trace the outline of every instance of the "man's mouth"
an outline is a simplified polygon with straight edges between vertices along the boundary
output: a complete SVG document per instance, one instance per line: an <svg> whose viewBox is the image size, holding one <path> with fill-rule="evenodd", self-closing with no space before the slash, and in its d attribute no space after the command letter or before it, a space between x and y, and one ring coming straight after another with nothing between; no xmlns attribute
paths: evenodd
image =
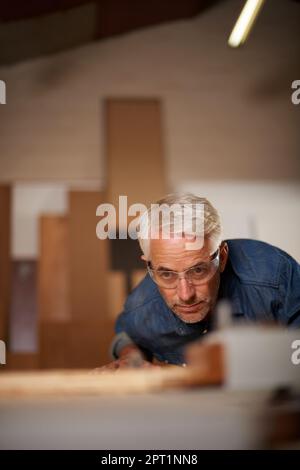
<svg viewBox="0 0 300 470"><path fill-rule="evenodd" d="M177 305L176 308L183 313L196 313L199 309L199 308L204 302L205 301L200 301L194 304L188 305Z"/></svg>

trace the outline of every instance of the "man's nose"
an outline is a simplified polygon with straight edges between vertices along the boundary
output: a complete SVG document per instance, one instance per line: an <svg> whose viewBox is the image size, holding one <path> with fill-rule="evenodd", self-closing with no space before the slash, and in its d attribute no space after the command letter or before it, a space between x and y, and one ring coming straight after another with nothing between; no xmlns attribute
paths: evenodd
<svg viewBox="0 0 300 470"><path fill-rule="evenodd" d="M181 278L178 282L177 290L178 296L182 301L186 302L190 300L194 297L195 293L195 289L193 285L188 282L185 278Z"/></svg>

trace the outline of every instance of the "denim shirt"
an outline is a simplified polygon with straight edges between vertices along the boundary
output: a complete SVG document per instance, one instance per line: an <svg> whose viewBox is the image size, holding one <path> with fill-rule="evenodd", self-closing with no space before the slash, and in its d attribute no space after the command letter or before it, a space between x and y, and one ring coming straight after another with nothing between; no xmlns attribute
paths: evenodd
<svg viewBox="0 0 300 470"><path fill-rule="evenodd" d="M282 250L263 242L247 239L227 240L229 251L228 260L224 271L221 276L218 299L228 299L231 303L234 320L241 319L249 321L264 322L271 321L288 326L300 327L300 266L295 260ZM118 317L115 328L117 334L112 345L112 353L114 357L118 357L118 353L125 345L133 342L140 347L149 358L154 356L158 360L174 364L182 364L184 360L184 349L187 344L202 337L205 333L213 328L213 311L208 319L192 324L185 323L176 316L166 304L157 286L147 274L139 285L134 289L127 299L123 311Z"/></svg>

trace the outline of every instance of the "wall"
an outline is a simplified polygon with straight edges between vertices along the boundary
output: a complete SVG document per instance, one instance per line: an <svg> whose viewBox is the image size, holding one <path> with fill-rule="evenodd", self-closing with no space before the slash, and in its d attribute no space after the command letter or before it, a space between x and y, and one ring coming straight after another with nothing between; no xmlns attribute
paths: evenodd
<svg viewBox="0 0 300 470"><path fill-rule="evenodd" d="M239 11L241 2L228 0L193 20L173 23L143 30L56 55L0 69L0 77L7 82L7 105L0 107L0 177L2 181L28 180L33 178L77 181L86 179L103 185L105 181L102 128L103 120L101 100L108 96L128 96L159 97L164 101L167 161L167 170L170 187L190 178L231 179L300 179L299 150L300 108L292 105L290 100L292 80L299 78L299 64L300 46L298 34L300 19L300 7L297 3L274 0L266 4L247 45L239 50L232 50L225 43Z"/></svg>
<svg viewBox="0 0 300 470"><path fill-rule="evenodd" d="M266 241L285 250L300 262L299 229L300 207L300 183L263 181L247 182L229 181L217 182L212 180L203 182L193 181L183 182L177 187L178 191L194 192L199 195L205 195L219 211L222 219L224 238L253 238Z"/></svg>
<svg viewBox="0 0 300 470"><path fill-rule="evenodd" d="M239 201L244 201L247 214L256 214L259 218L250 229L248 216L236 225L235 234L261 237L283 247L300 259L300 253L295 238L299 225L299 191L291 189L299 187L300 171L299 146L300 107L291 104L291 82L300 77L299 59L300 55L299 29L300 19L300 6L292 1L273 0L265 5L246 46L238 50L232 50L227 46L226 41L240 9L241 1L227 0L193 20L177 22L146 29L89 45L75 50L0 69L0 78L7 82L7 104L0 107L0 182L33 182L62 184L64 188L88 186L97 189L104 188L106 181L103 129L104 115L102 104L107 97L156 97L162 100L167 181L169 189L192 188L201 195L216 193L219 205L236 209L234 213L240 213ZM13 223L13 254L23 257L36 251L33 237L21 232L18 223ZM283 201L279 220L284 220L279 231L275 208L278 202ZM225 209L225 225L231 224L231 214ZM19 207L26 217L25 199Z"/></svg>

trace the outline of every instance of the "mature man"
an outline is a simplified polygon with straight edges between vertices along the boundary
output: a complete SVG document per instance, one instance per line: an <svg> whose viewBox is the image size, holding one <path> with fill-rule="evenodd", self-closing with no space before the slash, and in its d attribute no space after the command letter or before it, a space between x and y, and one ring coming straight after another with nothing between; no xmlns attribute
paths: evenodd
<svg viewBox="0 0 300 470"><path fill-rule="evenodd" d="M207 199L188 194L182 195L170 195L158 202L154 209L150 208L141 218L139 230L139 242L143 252L142 259L146 262L148 273L144 279L128 297L123 310L116 322L116 336L112 345L112 353L115 359L108 367L112 369L130 365L150 366L153 359L167 363L180 365L184 364L184 350L187 344L201 337L212 329L216 304L221 299L227 299L231 302L233 318L251 321L274 322L289 326L300 327L300 265L285 252L264 242L246 239L223 240L220 219L217 211ZM175 207L174 219L152 216L160 207ZM178 227L178 211L188 223ZM203 223L197 224L201 218Z"/></svg>

